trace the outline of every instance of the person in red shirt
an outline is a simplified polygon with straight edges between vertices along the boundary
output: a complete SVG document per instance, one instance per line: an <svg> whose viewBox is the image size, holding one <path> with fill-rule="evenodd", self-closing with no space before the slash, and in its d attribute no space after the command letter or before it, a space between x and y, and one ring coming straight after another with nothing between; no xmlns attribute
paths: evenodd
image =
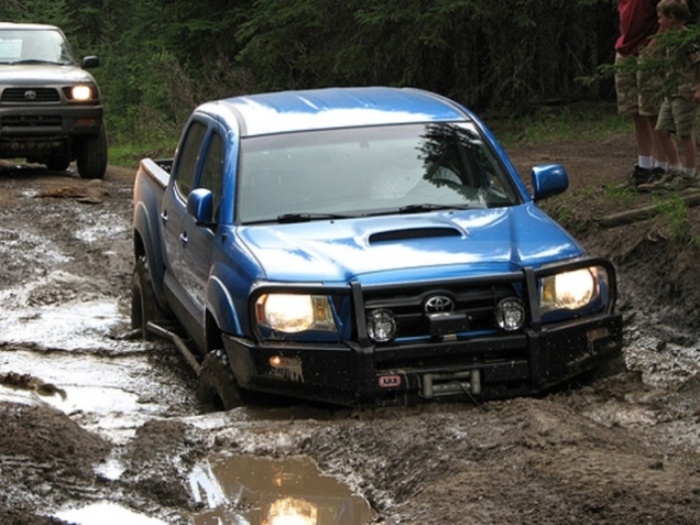
<svg viewBox="0 0 700 525"><path fill-rule="evenodd" d="M634 132L638 150L638 159L628 183L636 187L642 184L650 183L662 178L667 166L667 158L656 134L655 128L660 102L656 93L655 85L650 76L640 69L634 69L635 64L643 57L644 49L658 29L657 8L658 0L618 0L618 9L620 34L615 44L616 57L615 62L616 69L615 82L618 112L632 117L634 124Z"/></svg>

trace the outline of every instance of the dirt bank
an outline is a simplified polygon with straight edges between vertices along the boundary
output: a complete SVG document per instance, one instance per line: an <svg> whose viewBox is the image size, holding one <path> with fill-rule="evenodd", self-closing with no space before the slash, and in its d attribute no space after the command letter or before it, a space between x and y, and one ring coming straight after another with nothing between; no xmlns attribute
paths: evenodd
<svg viewBox="0 0 700 525"><path fill-rule="evenodd" d="M700 522L700 385L697 356L700 321L698 274L700 219L697 207L684 207L678 194L639 195L616 188L629 171L635 155L630 135L603 142L585 140L509 151L526 179L531 165L557 161L570 169L570 191L544 204L591 252L613 258L619 272L620 306L625 315L627 372L582 383L539 399L526 398L483 404L435 404L411 408L352 411L300 406L253 407L215 414L195 402L193 377L175 350L166 344L132 341L127 337L131 256L130 232L132 169L110 169L104 181L84 181L77 176L9 166L0 169L0 410L0 523L35 524L69 522L67 510L107 502L133 514L128 523L193 523L212 502L197 497L189 477L193 469L215 453L226 452L273 458L310 457L324 473L335 476L371 504L376 524L577 524L622 523L693 524ZM647 205L659 211L653 218L611 228L602 226L600 218ZM249 510L251 503L241 499L227 502L227 517Z"/></svg>

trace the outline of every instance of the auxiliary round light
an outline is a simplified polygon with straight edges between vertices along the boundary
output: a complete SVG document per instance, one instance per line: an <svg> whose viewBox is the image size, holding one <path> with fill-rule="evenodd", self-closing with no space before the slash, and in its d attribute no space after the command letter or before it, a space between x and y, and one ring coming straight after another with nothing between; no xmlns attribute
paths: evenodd
<svg viewBox="0 0 700 525"><path fill-rule="evenodd" d="M496 321L499 327L506 331L515 331L520 329L524 326L526 318L525 308L520 300L516 298L507 298L502 300L496 305L495 312Z"/></svg>
<svg viewBox="0 0 700 525"><path fill-rule="evenodd" d="M367 328L370 339L376 342L383 343L391 341L395 337L397 330L397 326L394 314L389 310L383 309L371 311L367 318Z"/></svg>

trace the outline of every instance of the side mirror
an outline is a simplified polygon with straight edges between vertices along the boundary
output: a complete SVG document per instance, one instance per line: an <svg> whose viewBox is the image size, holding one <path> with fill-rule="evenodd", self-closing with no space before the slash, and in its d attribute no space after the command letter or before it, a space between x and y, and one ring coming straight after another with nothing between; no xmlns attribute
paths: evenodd
<svg viewBox="0 0 700 525"><path fill-rule="evenodd" d="M84 69L99 67L100 63L99 58L96 56L86 56L82 58L81 67Z"/></svg>
<svg viewBox="0 0 700 525"><path fill-rule="evenodd" d="M532 168L531 176L532 178L532 185L534 193L533 197L535 201L563 193L568 187L568 176L567 172L563 166L556 164L550 164L548 165L539 165Z"/></svg>
<svg viewBox="0 0 700 525"><path fill-rule="evenodd" d="M212 226L215 224L213 213L213 195L210 190L203 188L196 188L190 192L187 201L187 211L195 220L197 225Z"/></svg>

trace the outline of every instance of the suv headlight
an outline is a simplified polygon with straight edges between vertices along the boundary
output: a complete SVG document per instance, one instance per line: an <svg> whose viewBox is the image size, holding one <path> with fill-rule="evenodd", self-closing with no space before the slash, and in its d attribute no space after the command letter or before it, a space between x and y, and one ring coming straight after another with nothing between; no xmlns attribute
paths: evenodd
<svg viewBox="0 0 700 525"><path fill-rule="evenodd" d="M540 284L540 307L543 314L551 311L564 309L569 310L574 310L582 308L588 305L598 298L600 294L600 281L608 278L604 269L600 267L589 267L548 276L541 279Z"/></svg>
<svg viewBox="0 0 700 525"><path fill-rule="evenodd" d="M87 102L92 100L95 98L94 93L92 86L84 84L72 86L69 90L69 97L72 101L79 102Z"/></svg>
<svg viewBox="0 0 700 525"><path fill-rule="evenodd" d="M336 331L336 326L327 296L300 294L272 293L260 295L255 304L255 311L258 324L283 333L297 333L308 330L326 331L331 332Z"/></svg>

